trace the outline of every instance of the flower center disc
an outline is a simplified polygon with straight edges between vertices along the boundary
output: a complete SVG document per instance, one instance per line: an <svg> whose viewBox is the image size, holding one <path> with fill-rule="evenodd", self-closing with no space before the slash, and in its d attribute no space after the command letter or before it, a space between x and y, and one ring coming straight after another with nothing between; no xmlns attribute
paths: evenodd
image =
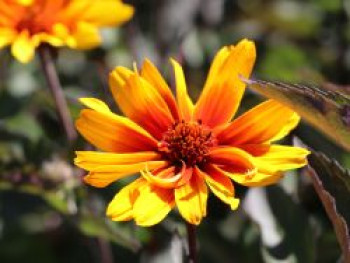
<svg viewBox="0 0 350 263"><path fill-rule="evenodd" d="M198 122L186 122L182 121L175 123L165 132L161 141L159 144L158 150L164 154L165 158L174 163L179 165L183 162L188 166L200 165L206 162L207 157L210 147L215 146L215 139L211 131L207 128L202 125L200 121Z"/></svg>

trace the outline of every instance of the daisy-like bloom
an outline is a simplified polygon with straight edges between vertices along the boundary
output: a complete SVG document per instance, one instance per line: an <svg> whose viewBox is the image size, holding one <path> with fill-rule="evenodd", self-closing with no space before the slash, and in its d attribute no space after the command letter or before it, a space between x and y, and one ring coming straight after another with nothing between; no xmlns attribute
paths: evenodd
<svg viewBox="0 0 350 263"><path fill-rule="evenodd" d="M123 3L122 0L0 0L0 48L11 45L11 51L14 57L23 63L29 62L34 56L36 48L42 43L48 43L53 46L66 46L76 49L88 49L100 45L101 39L98 30L100 27L111 26L116 26L128 20L132 17L134 11L131 6Z"/></svg>
<svg viewBox="0 0 350 263"><path fill-rule="evenodd" d="M235 46L224 47L217 54L213 62L202 93L195 105L188 95L183 71L177 61L171 60L175 73L176 89L176 100L173 96L167 84L150 61L145 61L140 72L122 67L117 67L110 75L110 87L115 100L127 118L112 113L106 104L94 98L84 98L80 101L89 108L82 110L76 125L80 133L95 146L105 152L79 151L75 160L76 165L88 171L88 175L84 177L86 183L96 187L104 187L124 177L140 172L140 176L121 190L110 203L107 209L107 216L116 221L135 220L138 225L149 226L160 222L176 206L183 218L192 224L199 224L206 213L206 207L209 190L234 210L239 206L239 199L235 197L233 181L246 186L264 186L275 182L283 176L282 171L301 167L305 165L308 151L301 148L271 144L287 135L299 122L299 117L295 112L275 101L269 100L259 105L232 121L239 105L245 88L239 77L249 78L255 59L255 47L253 41L243 40Z"/></svg>

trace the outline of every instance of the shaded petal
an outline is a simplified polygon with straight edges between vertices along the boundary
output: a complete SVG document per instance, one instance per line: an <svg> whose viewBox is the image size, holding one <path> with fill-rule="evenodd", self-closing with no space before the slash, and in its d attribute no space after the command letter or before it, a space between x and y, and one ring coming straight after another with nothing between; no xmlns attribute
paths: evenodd
<svg viewBox="0 0 350 263"><path fill-rule="evenodd" d="M225 203L229 205L232 210L234 210L238 208L240 201L240 200L234 197L235 194L233 185L229 177L226 176L217 169L210 165L205 168L205 172L201 171L198 167L195 168L197 174L202 174L203 178L204 177L207 184L212 192L221 200Z"/></svg>
<svg viewBox="0 0 350 263"><path fill-rule="evenodd" d="M76 122L76 126L79 132L90 142L97 147L105 151L118 152L127 152L150 151L157 150L157 141L147 132L139 126L130 120L112 113L104 103L95 99L85 99L83 103L87 103L87 106L91 106L93 110L86 109L81 111L80 117Z"/></svg>
<svg viewBox="0 0 350 263"><path fill-rule="evenodd" d="M185 184L189 181L192 175L192 168L188 168L184 165L182 169L180 169L182 170L177 172L177 169L173 166L172 166L162 169L159 171L150 172L148 167L143 171L141 171L141 175L151 184L162 188L175 188Z"/></svg>
<svg viewBox="0 0 350 263"><path fill-rule="evenodd" d="M114 182L120 179L139 172L145 169L146 166L152 169L158 169L167 166L167 161L150 161L148 162L142 162L130 164L112 165L101 164L101 166L97 166L89 169L90 171L88 175L84 177L84 182L95 187L101 188L105 187Z"/></svg>
<svg viewBox="0 0 350 263"><path fill-rule="evenodd" d="M194 106L187 92L186 82L182 68L178 62L172 59L170 61L174 69L175 78L176 86L176 94L177 102L179 109L180 118L186 121L188 121L192 120Z"/></svg>
<svg viewBox="0 0 350 263"><path fill-rule="evenodd" d="M177 120L179 119L179 115L175 99L169 87L157 69L152 63L152 62L147 59L146 58L142 66L141 72L141 76L147 81L155 88L156 88L159 93L164 99L168 106L171 112L174 119Z"/></svg>
<svg viewBox="0 0 350 263"><path fill-rule="evenodd" d="M254 157L247 152L243 150L237 148L231 147L223 147L215 149L210 152L210 164L207 169L213 169L221 173L235 181L241 184L246 185L246 183L252 180L257 172L257 168L256 166Z"/></svg>
<svg viewBox="0 0 350 263"><path fill-rule="evenodd" d="M106 214L111 220L116 221L127 221L133 219L133 206L140 193L140 188L148 183L143 179L139 178L125 187L117 193L113 199L109 204L107 208Z"/></svg>
<svg viewBox="0 0 350 263"><path fill-rule="evenodd" d="M236 182L243 185L247 186L251 186L251 183L256 181L254 180L259 176L257 170L250 172L245 173L241 171L237 171L235 168L235 167L224 165L220 166L216 165L212 165L213 167L213 169L215 169L220 173L221 173L230 178Z"/></svg>
<svg viewBox="0 0 350 263"><path fill-rule="evenodd" d="M249 152L254 156L255 156L254 161L258 168L259 172L263 172L269 174L273 174L277 172L304 167L307 163L307 155L311 153L307 150L299 147L286 146L278 145L246 145L242 148Z"/></svg>
<svg viewBox="0 0 350 263"><path fill-rule="evenodd" d="M151 84L134 72L122 67L117 67L110 75L110 85L112 93L122 112L131 119L143 127L158 139L161 139L162 135L174 121L171 113L164 99L158 91Z"/></svg>
<svg viewBox="0 0 350 263"><path fill-rule="evenodd" d="M40 34L35 34L33 37L33 41L35 42L44 43L48 43L53 46L60 46L64 45L65 42L60 38L57 36L45 33L38 33Z"/></svg>
<svg viewBox="0 0 350 263"><path fill-rule="evenodd" d="M264 143L279 139L286 135L297 125L299 118L295 112L289 108L273 100L269 100L262 103L245 113L228 125L224 130L217 134L218 139L220 144L238 145L249 144L257 144Z"/></svg>
<svg viewBox="0 0 350 263"><path fill-rule="evenodd" d="M218 167L223 173L242 185L249 186L265 186L276 182L281 179L284 171L301 167L307 164L306 157L310 152L302 148L276 145L244 145L243 149L251 153L254 157L254 163L257 168L257 173L247 176L236 174L227 166Z"/></svg>
<svg viewBox="0 0 350 263"><path fill-rule="evenodd" d="M283 177L283 173L279 172L277 172L273 174L267 174L263 172L258 171L258 172L254 174L254 176L246 178L248 180L245 180L241 182L238 182L241 184L248 187L261 187L266 186L277 183Z"/></svg>
<svg viewBox="0 0 350 263"><path fill-rule="evenodd" d="M192 224L197 225L201 222L202 218L206 216L206 208L207 204L208 192L204 179L201 174L194 173L188 183L181 186L175 189L175 196L176 204L178 208L180 213L185 220Z"/></svg>
<svg viewBox="0 0 350 263"><path fill-rule="evenodd" d="M156 224L163 220L166 216L171 210L174 206L174 191L170 189L165 189L153 186L148 183L142 185L139 189L139 195L137 199L134 204L133 210L133 214L136 224L142 226L151 226Z"/></svg>
<svg viewBox="0 0 350 263"><path fill-rule="evenodd" d="M245 151L238 148L232 147L219 147L211 150L209 154L210 159L210 163L221 166L223 165L229 167L231 171L235 171L235 173L243 174L248 175L254 174L256 172L256 168L253 157Z"/></svg>
<svg viewBox="0 0 350 263"><path fill-rule="evenodd" d="M27 63L33 59L35 54L35 50L39 44L36 40L35 42L32 37L31 38L28 31L22 31L14 40L14 41L11 47L11 51L13 56L22 63Z"/></svg>
<svg viewBox="0 0 350 263"><path fill-rule="evenodd" d="M253 42L244 39L235 46L225 47L218 52L211 67L207 81L200 97L195 106L193 119L197 120L200 119L205 124L212 128L216 126L221 125L230 121L236 112L245 89L245 85L240 79L240 75L248 79L254 64L256 55L255 46Z"/></svg>

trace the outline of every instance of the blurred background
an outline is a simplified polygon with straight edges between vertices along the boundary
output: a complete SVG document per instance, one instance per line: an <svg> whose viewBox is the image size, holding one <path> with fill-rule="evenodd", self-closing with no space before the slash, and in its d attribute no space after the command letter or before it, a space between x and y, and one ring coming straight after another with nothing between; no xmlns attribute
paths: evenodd
<svg viewBox="0 0 350 263"><path fill-rule="evenodd" d="M58 72L74 118L78 116L81 107L77 101L78 97L97 97L107 102L118 112L108 88L108 72L118 65L132 67L134 60L139 66L146 56L155 63L168 81L172 83L172 71L168 59L173 56L183 65L190 94L195 100L201 90L214 55L221 46L237 43L242 37L256 41L258 57L252 78L298 83L312 83L350 94L350 0L146 0L123 1L135 5L136 13L132 20L119 29L103 29L103 47L86 52L60 49L57 54ZM83 184L81 180L83 173L73 166L74 150L89 149L82 137L74 147L67 144L38 60L26 65L16 62L7 50L0 50L0 263L33 263L84 262L88 263L137 262L180 262L184 258L185 228L179 216L174 211L163 223L151 228L138 228L132 222L116 223L107 220L104 215L106 204L127 181L121 181L105 189L94 189ZM207 217L198 228L200 262L312 262L333 263L340 259L341 251L332 226L307 174L302 171L292 171L276 186L248 189L237 186L237 195L243 200L240 208L233 212L225 205L211 196L208 203L209 211ZM292 133L314 149L328 154L345 167L350 168L350 155L305 122ZM245 111L264 99L248 89L239 112ZM284 143L292 143L291 136Z"/></svg>

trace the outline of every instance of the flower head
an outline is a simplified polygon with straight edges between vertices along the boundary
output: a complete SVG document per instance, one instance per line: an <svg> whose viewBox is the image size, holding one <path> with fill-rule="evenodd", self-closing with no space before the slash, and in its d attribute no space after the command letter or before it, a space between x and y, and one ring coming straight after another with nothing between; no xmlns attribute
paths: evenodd
<svg viewBox="0 0 350 263"><path fill-rule="evenodd" d="M84 137L103 152L85 151L77 152L76 165L90 172L84 177L85 182L96 187L104 187L121 178L140 172L140 176L117 194L108 206L107 214L112 220L121 221L134 219L137 224L145 226L153 225L159 222L176 206L184 219L193 224L198 224L206 214L208 190L235 210L239 204L239 199L235 197L234 182L247 186L264 186L275 182L283 176L282 171L305 166L308 151L301 148L271 144L288 134L299 123L299 117L295 112L275 101L269 100L257 106L234 120L232 120L240 103L245 87L239 76L249 77L255 60L255 46L251 41L243 40L235 46L224 47L217 54L212 64L203 91L195 105L187 94L185 79L181 66L175 61L171 61L174 68L176 83L176 100L172 94L168 86L152 63L146 60L140 72L118 66L110 75L110 85L112 93L121 110L128 117L122 117L111 112L107 105L98 99L86 98L80 100L90 109L84 109L76 123L77 128Z"/></svg>
<svg viewBox="0 0 350 263"><path fill-rule="evenodd" d="M96 0L0 0L0 48L10 45L13 56L23 63L29 62L33 58L36 48L42 43L48 43L54 46L66 46L76 49L86 49L95 47L100 44L101 39L98 31L99 27L110 26L116 26L128 20L132 17L134 11L132 7L123 3L122 0L107 0L109 1Z"/></svg>

